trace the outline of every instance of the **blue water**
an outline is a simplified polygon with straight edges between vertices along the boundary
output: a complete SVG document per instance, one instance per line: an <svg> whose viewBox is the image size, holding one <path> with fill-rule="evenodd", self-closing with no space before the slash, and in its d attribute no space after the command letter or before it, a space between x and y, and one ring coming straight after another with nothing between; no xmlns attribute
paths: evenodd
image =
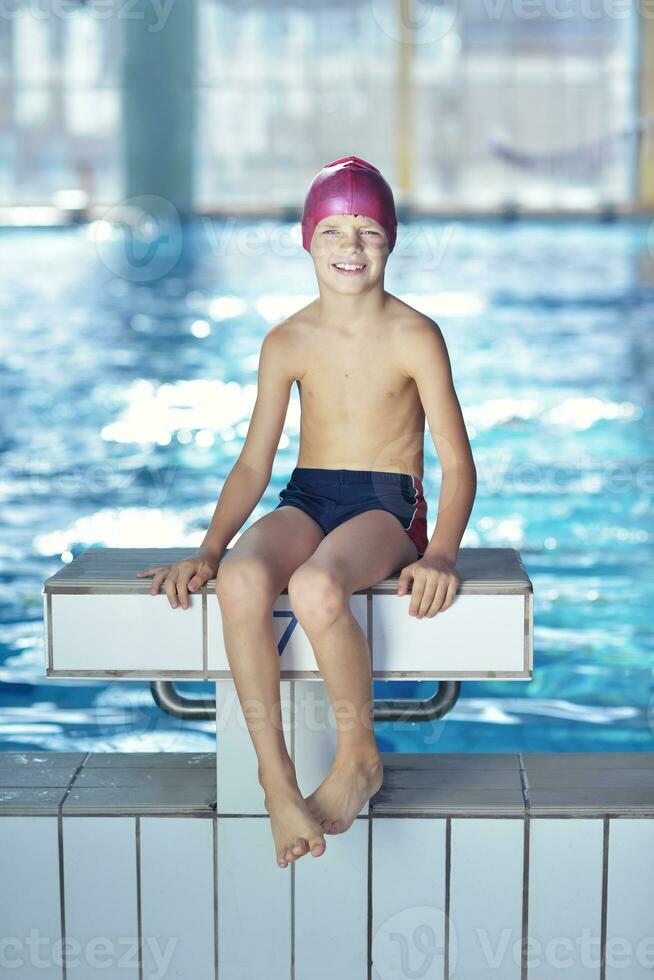
<svg viewBox="0 0 654 980"><path fill-rule="evenodd" d="M153 242L126 244L102 223L47 230L17 229L0 232L0 432L0 750L203 751L214 749L213 723L174 720L153 704L148 682L51 680L44 677L42 581L87 546L195 546L202 539L221 485L243 442L254 399L259 346L268 327L316 295L311 258L299 248L297 224L198 221ZM387 269L386 288L436 319L445 335L478 469L479 487L463 545L518 547L535 587L534 680L465 683L456 709L439 723L377 725L379 747L407 751L654 751L652 491L654 484L652 408L654 353L654 233L647 222L475 222L420 222L404 226ZM272 508L298 457L297 395L295 388L272 480L248 524ZM433 531L439 487L438 459L427 431L424 487ZM433 683L375 682L376 696L429 694ZM188 695L214 696L209 682L179 685Z"/></svg>

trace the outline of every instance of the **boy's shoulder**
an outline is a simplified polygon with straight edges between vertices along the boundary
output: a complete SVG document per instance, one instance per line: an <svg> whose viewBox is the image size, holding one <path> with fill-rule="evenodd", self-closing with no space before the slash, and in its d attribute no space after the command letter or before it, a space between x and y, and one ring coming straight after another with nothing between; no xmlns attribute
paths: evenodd
<svg viewBox="0 0 654 980"><path fill-rule="evenodd" d="M303 327L317 322L317 302L314 300L308 304L272 326L268 331L267 336L272 336L279 338L280 342L285 338L292 338Z"/></svg>
<svg viewBox="0 0 654 980"><path fill-rule="evenodd" d="M428 340L430 336L439 335L442 339L442 334L438 323L430 317L399 298L389 294L388 312L390 321L397 327L402 340L423 337Z"/></svg>
<svg viewBox="0 0 654 980"><path fill-rule="evenodd" d="M310 305L292 314L270 327L263 338L261 356L266 367L273 365L276 369L290 380L294 380L302 374L304 359L302 355L302 346L300 342L305 334L307 326L312 323Z"/></svg>
<svg viewBox="0 0 654 980"><path fill-rule="evenodd" d="M396 297L392 297L393 302L389 308L392 312L391 318L394 325L392 333L393 347L398 353L398 359L406 376L416 378L428 365L432 370L437 364L448 369L449 363L449 356L443 334L437 322L429 316Z"/></svg>

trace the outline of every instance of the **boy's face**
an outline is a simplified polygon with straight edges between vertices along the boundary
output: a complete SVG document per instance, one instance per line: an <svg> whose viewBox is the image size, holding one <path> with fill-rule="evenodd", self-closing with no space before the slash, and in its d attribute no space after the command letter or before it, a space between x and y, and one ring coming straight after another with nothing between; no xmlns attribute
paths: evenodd
<svg viewBox="0 0 654 980"><path fill-rule="evenodd" d="M384 228L373 219L360 215L332 215L322 219L316 226L311 241L311 253L318 279L334 290L351 294L362 291L382 279L388 256L388 237ZM343 269L342 265L362 267L352 270Z"/></svg>

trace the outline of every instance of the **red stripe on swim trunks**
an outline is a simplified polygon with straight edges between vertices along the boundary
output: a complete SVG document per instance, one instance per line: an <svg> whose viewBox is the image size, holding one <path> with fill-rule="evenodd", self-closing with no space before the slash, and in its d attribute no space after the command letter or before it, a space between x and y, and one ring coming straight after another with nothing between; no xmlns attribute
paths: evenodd
<svg viewBox="0 0 654 980"><path fill-rule="evenodd" d="M424 554L428 543L426 518L427 508L420 479L416 476L412 475L415 505L411 521L407 529L407 533L414 542L420 554Z"/></svg>

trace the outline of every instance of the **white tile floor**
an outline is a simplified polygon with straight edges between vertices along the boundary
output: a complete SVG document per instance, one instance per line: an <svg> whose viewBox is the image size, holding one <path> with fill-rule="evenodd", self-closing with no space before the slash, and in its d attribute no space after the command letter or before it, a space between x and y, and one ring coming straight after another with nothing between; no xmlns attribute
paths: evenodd
<svg viewBox="0 0 654 980"><path fill-rule="evenodd" d="M33 936L41 938L39 976L64 980L59 955L63 928L69 944L67 977L138 977L138 957L130 964L129 940L142 940L144 976L155 976L157 964L168 961L176 975L226 980L264 976L279 980L320 980L337 975L348 980L404 980L408 976L456 980L485 976L539 980L560 975L565 961L569 976L599 979L604 956L607 980L644 980L652 975L654 950L654 754L629 753L598 757L539 755L385 756L385 786L345 835L329 838L325 860L306 856L286 870L277 867L268 816L217 814L208 791L216 775L212 754L74 755L61 759L34 753L0 754L0 930L15 978L35 977ZM510 811L492 813L492 793L514 791L517 782L523 803ZM80 793L107 792L81 809L72 796L88 775L94 784ZM540 800L535 814L530 797L530 785L539 784ZM521 953L524 937L530 940L525 961ZM623 774L617 787L612 781L616 770ZM444 806L450 792L452 813Z"/></svg>

